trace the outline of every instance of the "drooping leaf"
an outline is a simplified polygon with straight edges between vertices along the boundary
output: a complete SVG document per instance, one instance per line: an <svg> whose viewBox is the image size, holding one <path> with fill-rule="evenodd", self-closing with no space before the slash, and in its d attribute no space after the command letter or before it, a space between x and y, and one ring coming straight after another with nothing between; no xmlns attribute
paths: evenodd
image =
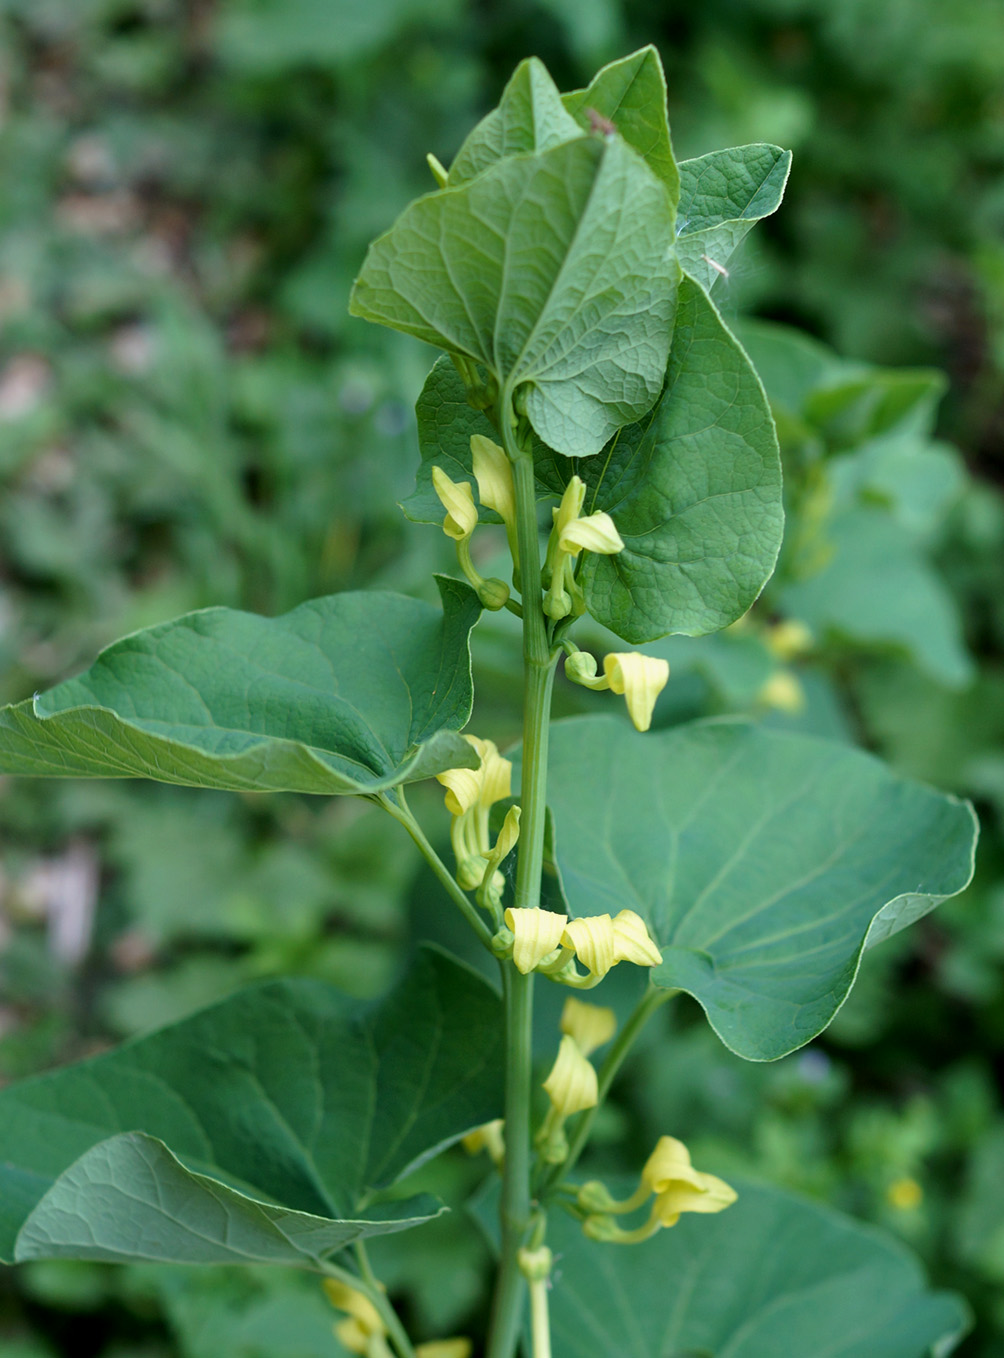
<svg viewBox="0 0 1004 1358"><path fill-rule="evenodd" d="M964 645L960 615L954 599L909 532L886 511L873 505L861 505L834 514L822 529L823 567L801 579L790 580L779 592L779 601L786 614L805 622L818 638L834 637L863 646L907 653L932 677L952 688L964 687L973 677L973 665Z"/></svg>
<svg viewBox="0 0 1004 1358"><path fill-rule="evenodd" d="M852 986L863 950L910 924L966 885L972 872L976 822L969 804L899 778L877 760L846 745L762 729L744 722L709 721L638 736L622 720L580 718L557 723L552 731L549 794L554 821L556 860L569 910L579 916L633 908L645 918L664 955L652 976L659 985L693 994L726 1045L746 1059L773 1060L811 1040L828 1025Z"/></svg>
<svg viewBox="0 0 1004 1358"><path fill-rule="evenodd" d="M766 143L755 143L710 153L681 163L677 250L684 271L710 291L728 265L731 256L756 222L773 213L781 202L791 165L791 153Z"/></svg>
<svg viewBox="0 0 1004 1358"><path fill-rule="evenodd" d="M415 490L400 506L413 522L442 524L445 510L432 485L432 468L437 465L455 482L468 481L478 502L477 487L473 474L470 440L475 433L499 442L498 432L485 414L468 403L464 384L451 361L445 357L438 360L429 374L416 404L419 444L422 460L417 473ZM534 438L534 460L539 494L560 497L572 473L572 464ZM479 520L499 524L501 516L479 504Z"/></svg>
<svg viewBox="0 0 1004 1358"><path fill-rule="evenodd" d="M327 984L304 980L271 982L251 988L167 1029L85 1062L0 1091L0 1258L51 1256L234 1260L235 1253L276 1262L308 1261L366 1232L403 1228L437 1209L427 1201L368 1206L371 1195L500 1110L500 1006L496 995L476 974L438 951L424 951L401 985L377 1005L351 1002Z"/></svg>
<svg viewBox="0 0 1004 1358"><path fill-rule="evenodd" d="M587 508L610 512L626 547L613 557L585 554L581 577L590 614L632 644L649 641L671 632L697 635L723 628L747 611L771 574L780 545L783 526L780 459L767 400L750 363L701 288L686 278L680 290L676 325L664 392L646 418L620 431L602 455L580 469L587 484Z"/></svg>
<svg viewBox="0 0 1004 1358"><path fill-rule="evenodd" d="M618 138L583 136L540 153L501 159L470 182L419 198L370 249L352 293L351 313L391 327L483 365L503 387L523 400L530 422L547 445L566 456L593 456L619 426L643 415L656 399L665 373L679 273L672 249L671 210L664 188L638 156Z"/></svg>
<svg viewBox="0 0 1004 1358"><path fill-rule="evenodd" d="M477 758L457 732L469 718L472 701L469 635L480 613L476 597L464 583L441 577L442 611L422 602L386 592L347 593L311 601L276 620L216 607L133 634L106 649L87 672L29 701L0 710L0 772L60 776L135 777L232 790L290 790L317 794L368 793L470 764Z"/></svg>
<svg viewBox="0 0 1004 1358"><path fill-rule="evenodd" d="M716 1216L684 1215L677 1225L643 1244L627 1247L592 1243L564 1213L552 1213L547 1241L562 1263L549 1300L556 1352L567 1358L705 1358L780 1358L781 1354L831 1358L928 1358L932 1353L947 1356L970 1325L967 1306L956 1294L928 1292L918 1262L894 1239L821 1206L767 1186L729 1178L740 1194L735 1204Z"/></svg>
<svg viewBox="0 0 1004 1358"><path fill-rule="evenodd" d="M510 156L543 151L581 135L579 125L566 111L559 92L542 62L536 58L528 58L519 64L504 91L498 108L489 113L468 135L449 169L448 187L456 187L467 182L497 161Z"/></svg>
<svg viewBox="0 0 1004 1358"><path fill-rule="evenodd" d="M640 154L658 178L666 184L674 210L680 197L681 177L672 150L667 113L667 93L664 73L658 51L651 45L611 63L600 70L587 88L571 92L563 96L565 107L583 127L590 127L590 110L613 123L623 139Z"/></svg>

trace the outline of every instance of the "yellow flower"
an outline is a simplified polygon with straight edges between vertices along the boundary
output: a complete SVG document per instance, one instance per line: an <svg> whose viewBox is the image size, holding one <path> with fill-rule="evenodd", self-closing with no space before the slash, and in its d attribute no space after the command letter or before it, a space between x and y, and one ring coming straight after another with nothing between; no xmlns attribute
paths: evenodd
<svg viewBox="0 0 1004 1358"><path fill-rule="evenodd" d="M452 817L451 837L458 868L458 880L465 889L474 889L483 883L493 853L489 831L489 812L495 803L510 796L512 764L501 756L494 743L465 733L464 737L482 759L479 768L446 770L437 775L437 779L446 789L445 804ZM508 816L498 839L504 844L509 843L508 853L518 834L518 817ZM496 893L500 893L505 881L493 868L489 883ZM500 862L505 853L501 853L495 862Z"/></svg>
<svg viewBox="0 0 1004 1358"><path fill-rule="evenodd" d="M538 908L510 908L505 911L505 923L514 935L513 952L513 962L522 975L533 971L540 962L560 946L563 932L568 921L567 916Z"/></svg>
<svg viewBox="0 0 1004 1358"><path fill-rule="evenodd" d="M620 553L624 548L624 544L610 516L604 512L598 512L583 518L578 519L569 524L561 533L558 540L559 549L571 556L575 556L583 549L599 554L610 555Z"/></svg>
<svg viewBox="0 0 1004 1358"><path fill-rule="evenodd" d="M649 729L656 699L668 681L669 665L666 660L634 653L610 653L604 659L604 671L614 694L624 695L630 717L637 730L644 731Z"/></svg>
<svg viewBox="0 0 1004 1358"><path fill-rule="evenodd" d="M512 552L516 534L516 515L515 492L511 464L502 447L486 436L472 434L470 442L474 475L478 485L479 498L482 504L499 514L504 521Z"/></svg>
<svg viewBox="0 0 1004 1358"><path fill-rule="evenodd" d="M337 1322L334 1328L337 1339L349 1352L361 1355L370 1355L377 1351L384 1351L379 1342L386 1333L386 1326L372 1302L361 1292L338 1279L325 1278L322 1284L328 1298L334 1307L347 1313L345 1318Z"/></svg>
<svg viewBox="0 0 1004 1358"><path fill-rule="evenodd" d="M455 483L437 465L432 468L432 482L436 494L448 512L442 524L445 535L457 541L463 541L470 537L478 522L478 513L474 502L470 483Z"/></svg>
<svg viewBox="0 0 1004 1358"><path fill-rule="evenodd" d="M462 1147L469 1155L477 1154L483 1150L487 1152L494 1165L498 1166L504 1161L504 1120L499 1118L484 1124L465 1135L461 1140Z"/></svg>
<svg viewBox="0 0 1004 1358"><path fill-rule="evenodd" d="M612 919L608 914L578 918L568 922L561 939L564 946L574 949L577 957L597 981L603 978L612 967L625 960L640 966L657 966L662 960L661 952L650 936L643 920L634 911L624 910Z"/></svg>
<svg viewBox="0 0 1004 1358"><path fill-rule="evenodd" d="M923 1200L923 1190L920 1185L914 1178L905 1177L896 1180L887 1187L886 1198L890 1206L902 1211L914 1210L919 1207Z"/></svg>
<svg viewBox="0 0 1004 1358"><path fill-rule="evenodd" d="M561 1120L596 1105L598 1098L598 1083L595 1069L583 1054L572 1037L565 1035L561 1038L558 1055L550 1073L543 1085L555 1112Z"/></svg>
<svg viewBox="0 0 1004 1358"><path fill-rule="evenodd" d="M642 1182L655 1197L651 1220L661 1227L674 1226L683 1212L716 1213L723 1210L736 1201L737 1195L731 1187L719 1178L693 1169L690 1155L684 1143L675 1138L662 1136L640 1175Z"/></svg>
<svg viewBox="0 0 1004 1358"><path fill-rule="evenodd" d="M766 644L773 654L783 661L789 661L811 650L814 644L813 634L804 622L793 619L787 619L770 626L765 633Z"/></svg>
<svg viewBox="0 0 1004 1358"><path fill-rule="evenodd" d="M766 707L790 714L797 714L803 711L806 705L805 692L797 677L790 670L782 669L774 672L761 688L757 696L759 702Z"/></svg>
<svg viewBox="0 0 1004 1358"><path fill-rule="evenodd" d="M555 542L560 542L561 537L565 534L573 522L579 517L584 502L586 487L584 482L577 476L572 476L567 485L559 505L552 513L554 524Z"/></svg>
<svg viewBox="0 0 1004 1358"><path fill-rule="evenodd" d="M471 1341L463 1337L428 1342L416 1346L415 1351L416 1358L469 1358L473 1351Z"/></svg>
<svg viewBox="0 0 1004 1358"><path fill-rule="evenodd" d="M616 1017L613 1010L578 1000L572 995L565 1000L560 1022L561 1031L573 1039L585 1057L611 1039L616 1031Z"/></svg>

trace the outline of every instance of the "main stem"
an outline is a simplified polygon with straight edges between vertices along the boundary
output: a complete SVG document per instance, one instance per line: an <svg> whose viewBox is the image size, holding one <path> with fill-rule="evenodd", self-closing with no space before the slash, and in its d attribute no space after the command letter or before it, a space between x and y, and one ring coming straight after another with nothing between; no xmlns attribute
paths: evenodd
<svg viewBox="0 0 1004 1358"><path fill-rule="evenodd" d="M549 717L554 668L541 604L540 551L532 454L518 447L512 425L509 399L502 401L499 423L505 449L512 463L516 501L523 632L524 696L520 833L515 888L516 908L538 908L544 846ZM487 1358L512 1358L519 1343L526 1283L518 1267L517 1254L525 1240L530 1222L532 1016L533 976L520 974L508 960L502 964L506 1027L505 1154L501 1202L501 1259L492 1310Z"/></svg>

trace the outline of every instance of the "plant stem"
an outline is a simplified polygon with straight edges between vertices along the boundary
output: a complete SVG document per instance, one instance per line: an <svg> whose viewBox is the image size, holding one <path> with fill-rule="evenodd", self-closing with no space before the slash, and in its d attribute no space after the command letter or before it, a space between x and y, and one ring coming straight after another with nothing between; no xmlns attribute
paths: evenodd
<svg viewBox="0 0 1004 1358"><path fill-rule="evenodd" d="M398 788L396 802L383 793L378 796L379 803L396 820L404 826L447 893L458 907L483 945L491 951L492 933L473 904L428 840L418 822L408 807L404 797L403 789Z"/></svg>
<svg viewBox="0 0 1004 1358"><path fill-rule="evenodd" d="M550 1167L542 1178L539 1187L539 1194L549 1193L558 1181L571 1171L587 1143L596 1115L632 1045L651 1015L676 992L650 986L616 1037L598 1073L598 1098L596 1104L581 1115L569 1144L568 1154L560 1165Z"/></svg>
<svg viewBox="0 0 1004 1358"><path fill-rule="evenodd" d="M375 1307L400 1358L415 1358L415 1350L403 1326L373 1270L363 1241L358 1241L354 1247L359 1271L359 1277L339 1266L325 1260L321 1266L326 1275L339 1280L367 1297Z"/></svg>
<svg viewBox="0 0 1004 1358"><path fill-rule="evenodd" d="M532 454L517 447L512 424L509 395L501 403L499 427L513 467L523 618L524 701L520 831L515 887L516 908L539 907L545 826L548 729L555 662L550 653L545 619L541 606L540 551ZM487 1358L512 1358L519 1340L526 1285L516 1258L530 1225L532 1022L533 976L520 974L510 962L502 962L506 1025L505 1157L501 1201L501 1260L492 1309Z"/></svg>

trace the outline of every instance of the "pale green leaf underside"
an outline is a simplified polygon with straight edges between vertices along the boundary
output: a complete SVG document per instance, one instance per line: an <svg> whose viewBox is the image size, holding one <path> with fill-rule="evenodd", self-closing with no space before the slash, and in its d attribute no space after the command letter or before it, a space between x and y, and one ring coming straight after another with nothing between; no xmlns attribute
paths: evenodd
<svg viewBox="0 0 1004 1358"><path fill-rule="evenodd" d="M467 184L430 194L409 206L391 229L371 245L352 295L351 313L391 327L484 365L511 392L524 387L526 415L544 442L563 455L593 456L619 427L648 411L661 388L670 341L679 271L672 248L671 208L664 189L637 155L618 138L583 136L538 154L515 156L497 162Z"/></svg>
<svg viewBox="0 0 1004 1358"><path fill-rule="evenodd" d="M744 353L701 288L688 278L682 285L664 393L646 418L619 431L601 457L582 465L580 473L588 484L587 507L609 511L626 545L616 556L583 555L582 578L590 614L630 643L650 641L671 632L699 635L723 628L743 614L757 597L774 568L783 531L780 457L769 406L758 379Z"/></svg>
<svg viewBox="0 0 1004 1358"><path fill-rule="evenodd" d="M305 1256L334 1247L343 1233L403 1228L409 1219L428 1215L428 1204L398 1203L391 1209L366 1209L369 1197L469 1130L501 1112L500 1003L495 993L473 972L438 951L423 951L403 982L378 1005L354 1003L326 984L303 979L258 985L173 1026L78 1065L10 1086L0 1093L0 1258L75 1253L92 1211L95 1247L117 1248L109 1220L121 1204L107 1186L112 1172L126 1174L134 1198L128 1230L152 1253L157 1238L169 1253L195 1225L207 1235L206 1249L223 1249L227 1221L257 1249L297 1249ZM170 1148L170 1156L144 1138L123 1139L123 1133L141 1133Z"/></svg>
<svg viewBox="0 0 1004 1358"><path fill-rule="evenodd" d="M286 790L324 794L368 793L474 762L469 745L456 733L469 719L472 701L469 635L480 613L475 595L465 584L441 578L443 609L387 592L350 593L314 600L275 620L222 608L207 609L134 634L106 649L87 672L28 702L0 710L0 772L54 776L143 777L168 782L233 790Z"/></svg>
<svg viewBox="0 0 1004 1358"><path fill-rule="evenodd" d="M827 1026L851 989L863 949L907 926L968 884L972 870L977 821L969 804L899 778L877 760L849 746L762 729L745 723L712 721L640 735L615 718L583 718L557 723L552 732L549 791L561 884L572 914L587 915L633 908L645 918L664 955L653 976L657 984L693 994L726 1046L749 1060L773 1060L809 1041Z"/></svg>
<svg viewBox="0 0 1004 1358"><path fill-rule="evenodd" d="M188 1171L160 1140L138 1133L126 1133L96 1144L59 1177L32 1212L16 1237L14 1260L66 1258L113 1262L142 1261L199 1264L268 1264L304 1267L359 1240L410 1228L430 1220L443 1209L434 1199L408 1199L352 1220L337 1220L295 1211L249 1197L208 1176Z"/></svg>
<svg viewBox="0 0 1004 1358"><path fill-rule="evenodd" d="M640 154L655 174L666 185L674 210L680 197L681 177L672 150L667 114L667 90L661 61L656 48L648 46L601 69L587 88L563 95L564 105L583 127L589 127L589 109L613 123L624 140Z"/></svg>
<svg viewBox="0 0 1004 1358"><path fill-rule="evenodd" d="M680 164L681 187L678 220L677 250L683 270L709 290L723 277L711 261L726 269L733 253L756 222L773 213L781 202L791 165L791 153L766 143L756 143L713 152Z"/></svg>
<svg viewBox="0 0 1004 1358"><path fill-rule="evenodd" d="M542 62L536 58L529 58L520 63L504 90L499 106L485 117L466 138L449 170L448 187L456 187L471 180L497 161L515 155L543 151L582 135L579 126L565 109L560 94Z"/></svg>
<svg viewBox="0 0 1004 1358"><path fill-rule="evenodd" d="M927 1291L917 1261L893 1239L827 1209L766 1186L730 1179L740 1194L737 1202L718 1216L688 1215L647 1243L629 1248L591 1243L563 1213L552 1214L547 1241L562 1264L549 1300L555 1350L565 1358L711 1358L926 1358L934 1352L947 1356L968 1327L968 1310L960 1297Z"/></svg>

